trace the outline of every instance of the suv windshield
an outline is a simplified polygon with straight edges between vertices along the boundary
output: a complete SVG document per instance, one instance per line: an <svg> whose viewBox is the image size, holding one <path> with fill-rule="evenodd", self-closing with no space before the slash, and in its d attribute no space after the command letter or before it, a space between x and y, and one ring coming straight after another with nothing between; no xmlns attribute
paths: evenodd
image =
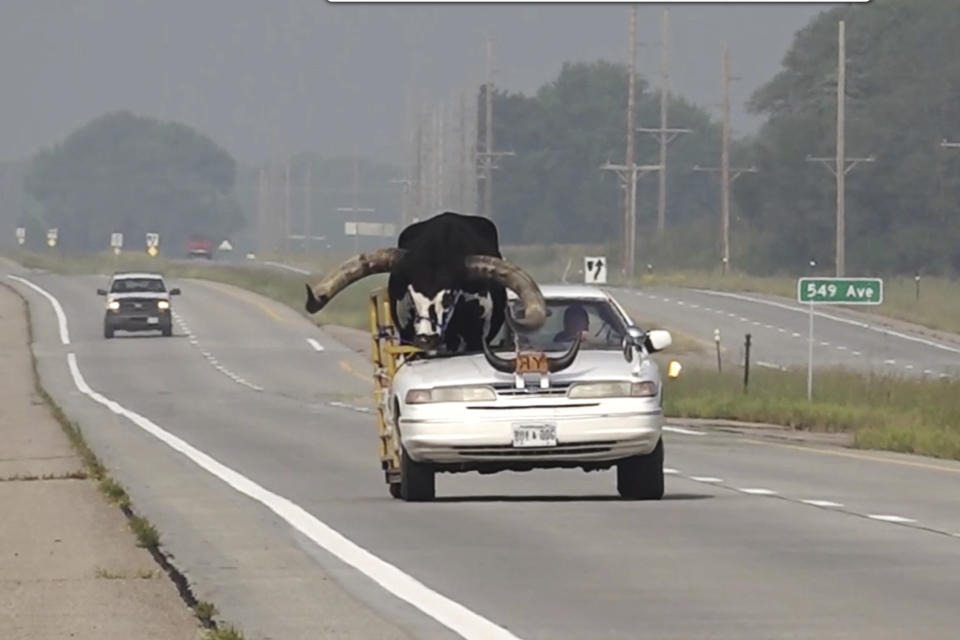
<svg viewBox="0 0 960 640"><path fill-rule="evenodd" d="M162 280L158 278L120 278L114 280L110 292L113 293L129 293L142 292L161 293L166 291Z"/></svg>
<svg viewBox="0 0 960 640"><path fill-rule="evenodd" d="M547 299L547 321L538 331L528 334L521 334L521 348L549 351L565 350L569 348L578 330L582 332L581 350L620 350L626 327L618 312L608 302L601 300L567 299ZM514 337L509 328L505 326L500 339L493 342L494 349L512 350L514 346ZM512 311L516 301L511 301L510 306Z"/></svg>

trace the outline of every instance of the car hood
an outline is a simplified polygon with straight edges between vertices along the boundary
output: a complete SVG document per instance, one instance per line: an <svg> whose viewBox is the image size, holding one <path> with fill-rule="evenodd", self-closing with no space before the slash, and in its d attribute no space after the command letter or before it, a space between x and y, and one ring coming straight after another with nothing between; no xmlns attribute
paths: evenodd
<svg viewBox="0 0 960 640"><path fill-rule="evenodd" d="M126 292L124 293L112 293L108 294L109 300L136 299L145 299L168 300L170 295L166 292Z"/></svg>
<svg viewBox="0 0 960 640"><path fill-rule="evenodd" d="M467 355L418 360L403 364L397 374L408 385L439 386L457 384L489 384L499 382L513 382L515 376L494 370L482 354ZM650 358L642 360L637 371L637 362L627 363L620 351L581 350L578 354L573 364L567 369L550 375L551 383L560 385L578 380L619 379L641 376L645 378L658 377L656 365Z"/></svg>

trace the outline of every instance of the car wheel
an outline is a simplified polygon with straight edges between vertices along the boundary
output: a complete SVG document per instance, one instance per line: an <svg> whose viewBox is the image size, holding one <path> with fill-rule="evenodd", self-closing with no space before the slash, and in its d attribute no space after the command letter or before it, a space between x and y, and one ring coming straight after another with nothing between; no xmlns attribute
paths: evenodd
<svg viewBox="0 0 960 640"><path fill-rule="evenodd" d="M168 337L172 336L172 326L168 326L163 328L162 329L162 335L166 337Z"/></svg>
<svg viewBox="0 0 960 640"><path fill-rule="evenodd" d="M410 458L406 450L402 448L401 463L401 476L400 491L402 499L409 502L432 501L435 497L435 472L428 465L416 462Z"/></svg>
<svg viewBox="0 0 960 640"><path fill-rule="evenodd" d="M636 500L658 500L662 498L664 493L663 460L664 456L662 437L651 454L634 456L620 461L617 465L617 489L621 497Z"/></svg>
<svg viewBox="0 0 960 640"><path fill-rule="evenodd" d="M401 486L402 487L401 483L389 483L389 492L392 497L399 500L402 496Z"/></svg>
<svg viewBox="0 0 960 640"><path fill-rule="evenodd" d="M104 335L105 339L110 339L114 337L114 329L108 325L104 325Z"/></svg>

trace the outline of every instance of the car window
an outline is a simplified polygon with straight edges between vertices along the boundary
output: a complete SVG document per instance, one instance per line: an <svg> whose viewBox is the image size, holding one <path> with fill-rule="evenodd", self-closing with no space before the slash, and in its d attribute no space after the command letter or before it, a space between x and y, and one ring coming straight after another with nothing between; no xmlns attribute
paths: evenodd
<svg viewBox="0 0 960 640"><path fill-rule="evenodd" d="M521 335L521 348L544 350L566 350L571 344L578 329L582 332L581 349L590 350L620 350L626 327L616 310L608 302L600 300L565 299L547 299L547 318L544 326L535 332ZM514 337L508 327L501 334L501 339L494 342L495 348L512 349L514 345ZM517 301L511 301L510 305L512 310Z"/></svg>
<svg viewBox="0 0 960 640"><path fill-rule="evenodd" d="M165 291L164 283L161 279L155 278L123 278L114 280L111 289L111 293L138 293L142 292L161 293Z"/></svg>

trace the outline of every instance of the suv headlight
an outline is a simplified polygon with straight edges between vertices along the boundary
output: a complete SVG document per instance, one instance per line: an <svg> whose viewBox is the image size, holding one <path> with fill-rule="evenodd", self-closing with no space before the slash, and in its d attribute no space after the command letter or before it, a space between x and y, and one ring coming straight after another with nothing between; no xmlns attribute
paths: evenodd
<svg viewBox="0 0 960 640"><path fill-rule="evenodd" d="M405 399L406 404L419 404L445 402L469 402L492 401L496 400L496 392L491 387L483 386L471 386L455 387L441 387L430 389L412 389L407 392Z"/></svg>
<svg viewBox="0 0 960 640"><path fill-rule="evenodd" d="M631 382L627 381L612 382L581 383L572 385L566 394L570 398L601 398L624 397L653 397L657 395L658 389L657 384L652 381Z"/></svg>
<svg viewBox="0 0 960 640"><path fill-rule="evenodd" d="M169 301L163 300L159 300L157 304L159 310L165 310L169 309L170 305Z"/></svg>
<svg viewBox="0 0 960 640"><path fill-rule="evenodd" d="M119 301L114 300L109 302L108 301L107 308L110 310L114 310L114 311L119 309L120 305Z"/></svg>

